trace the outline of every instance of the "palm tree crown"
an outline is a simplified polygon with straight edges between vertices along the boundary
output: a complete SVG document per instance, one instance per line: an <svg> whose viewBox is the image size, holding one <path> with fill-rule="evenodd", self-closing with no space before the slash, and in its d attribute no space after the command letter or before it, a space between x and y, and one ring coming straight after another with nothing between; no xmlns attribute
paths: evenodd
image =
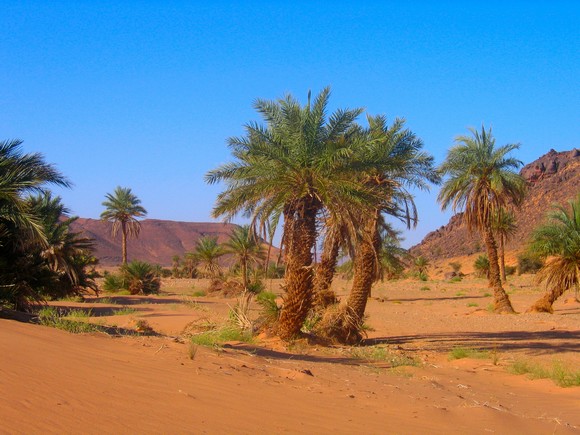
<svg viewBox="0 0 580 435"><path fill-rule="evenodd" d="M443 185L438 198L443 210L451 206L454 212L464 210L464 221L470 230L482 230L491 225L494 215L502 208L506 208L510 205L520 206L526 190L525 180L515 171L524 163L507 155L511 152L520 148L518 144L508 144L495 149L495 139L492 134L491 128L487 130L482 126L481 132L469 127L472 136L457 136L455 140L456 145L449 150L446 160L440 167L440 172L448 177Z"/></svg>
<svg viewBox="0 0 580 435"><path fill-rule="evenodd" d="M112 223L112 236L115 237L121 229L122 237L122 258L123 264L127 264L127 251L126 244L127 236L133 236L138 237L140 231L141 225L137 218L146 216L147 212L141 205L141 201L137 196L133 194L130 188L117 187L113 194L106 194L106 200L102 204L106 209L101 214L101 219Z"/></svg>
<svg viewBox="0 0 580 435"><path fill-rule="evenodd" d="M258 238L253 234L249 225L245 225L240 227L235 228L230 237L229 241L225 244L226 252L232 254L236 257L237 263L240 265L244 290L248 290L248 267L251 262L257 263L264 258L264 250Z"/></svg>

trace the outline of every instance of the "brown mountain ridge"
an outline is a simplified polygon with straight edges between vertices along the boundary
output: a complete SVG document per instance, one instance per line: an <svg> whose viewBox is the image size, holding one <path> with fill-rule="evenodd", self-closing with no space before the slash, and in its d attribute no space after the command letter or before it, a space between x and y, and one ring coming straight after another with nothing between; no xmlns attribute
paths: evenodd
<svg viewBox="0 0 580 435"><path fill-rule="evenodd" d="M574 149L570 151L558 152L552 149L540 158L522 168L520 174L526 179L528 186L528 191L521 208L515 211L516 220L518 228L516 234L506 243L506 249L513 251L524 250L532 230L545 221L546 214L554 203L565 205L580 192L580 150ZM426 235L421 243L411 248L411 253L416 256L421 255L431 259L449 258L472 254L482 251L484 245L478 234L470 234L462 223L462 213L455 215L450 219L449 223Z"/></svg>
<svg viewBox="0 0 580 435"><path fill-rule="evenodd" d="M223 223L183 222L152 219L141 220L141 230L139 238L128 238L128 261L135 259L165 266L171 265L173 256L178 255L182 257L184 253L193 251L196 243L203 236L217 237L219 243L227 242L231 233L238 225ZM79 218L73 225L73 230L84 233L88 237L93 238L95 242L95 256L99 259L101 266L113 266L121 263L121 239L119 234L115 239L111 235L111 224L100 220L94 219Z"/></svg>

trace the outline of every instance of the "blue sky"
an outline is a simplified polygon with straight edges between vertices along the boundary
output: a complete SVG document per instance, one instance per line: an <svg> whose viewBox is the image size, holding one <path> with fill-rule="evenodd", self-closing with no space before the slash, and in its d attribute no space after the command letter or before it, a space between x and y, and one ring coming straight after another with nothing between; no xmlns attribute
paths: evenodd
<svg viewBox="0 0 580 435"><path fill-rule="evenodd" d="M245 122L259 119L251 106L255 98L275 99L289 92L304 102L309 88L316 94L326 85L332 86L331 107L363 107L370 113L407 118L407 124L422 140L439 165L456 135L466 133L466 127L492 124L498 144L522 143L517 157L527 164L552 148L561 151L580 146L580 1L515 2L483 1L394 2L298 1L181 2L151 1L0 1L0 139L22 138L26 151L41 152L75 183L73 189L56 191L77 216L99 218L104 196L118 185L132 188L149 212L149 218L189 221L211 221L210 212L220 187L204 185L203 174L230 159L225 139L242 134ZM416 194L421 222L416 230L406 233L406 247L418 242L428 232L446 223L450 213L441 213L436 202L437 186L429 192Z"/></svg>

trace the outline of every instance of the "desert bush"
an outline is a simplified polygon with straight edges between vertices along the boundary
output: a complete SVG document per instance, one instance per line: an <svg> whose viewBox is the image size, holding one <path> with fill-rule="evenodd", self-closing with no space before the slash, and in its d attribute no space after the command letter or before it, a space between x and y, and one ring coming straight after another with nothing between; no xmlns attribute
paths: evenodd
<svg viewBox="0 0 580 435"><path fill-rule="evenodd" d="M285 271L285 266L282 264L277 264L274 262L270 262L268 266L266 274L266 278L271 279L279 279L284 277Z"/></svg>
<svg viewBox="0 0 580 435"><path fill-rule="evenodd" d="M505 270L506 276L510 276L515 274L517 270L517 266L510 266L506 265L505 268Z"/></svg>
<svg viewBox="0 0 580 435"><path fill-rule="evenodd" d="M106 273L104 277L103 285L103 289L108 292L116 292L120 290L126 289L126 285L123 278L120 274Z"/></svg>
<svg viewBox="0 0 580 435"><path fill-rule="evenodd" d="M257 323L264 327L270 327L276 323L280 315L281 307L276 303L277 295L271 292L260 292L256 297L257 302L261 307L260 317Z"/></svg>
<svg viewBox="0 0 580 435"><path fill-rule="evenodd" d="M126 284L126 289L132 294L155 294L159 292L160 286L160 281L154 267L148 263L135 260L120 267L120 271Z"/></svg>
<svg viewBox="0 0 580 435"><path fill-rule="evenodd" d="M350 349L350 353L353 358L371 361L375 361L386 362L390 364L391 368L403 366L419 366L418 362L412 358L389 349L382 346L369 346L353 347Z"/></svg>
<svg viewBox="0 0 580 435"><path fill-rule="evenodd" d="M518 275L526 273L535 273L539 271L544 265L544 261L537 255L533 253L529 252L523 252L517 256L518 266L517 265Z"/></svg>
<svg viewBox="0 0 580 435"><path fill-rule="evenodd" d="M474 267L476 271L478 276L483 277L489 277L490 269L490 265L488 257L485 254L483 255L478 256L474 263Z"/></svg>
<svg viewBox="0 0 580 435"><path fill-rule="evenodd" d="M461 269L462 265L458 262L450 262L449 265L455 273L459 273Z"/></svg>

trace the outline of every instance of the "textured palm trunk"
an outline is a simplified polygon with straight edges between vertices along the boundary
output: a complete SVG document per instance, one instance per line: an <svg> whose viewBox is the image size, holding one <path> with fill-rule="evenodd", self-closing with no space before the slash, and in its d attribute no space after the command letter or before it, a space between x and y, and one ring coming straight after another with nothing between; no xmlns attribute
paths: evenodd
<svg viewBox="0 0 580 435"><path fill-rule="evenodd" d="M127 229L126 224L125 222L121 222L122 238L122 264L127 264Z"/></svg>
<svg viewBox="0 0 580 435"><path fill-rule="evenodd" d="M505 241L503 236L499 234L499 262L501 281L502 283L506 283L507 281L505 269Z"/></svg>
<svg viewBox="0 0 580 435"><path fill-rule="evenodd" d="M377 258L380 241L377 225L378 221L378 212L365 223L365 231L364 236L358 243L358 248L353 261L353 282L347 305L350 309L351 313L355 315L357 324L361 326L367 302L370 295L372 286L376 279L377 275Z"/></svg>
<svg viewBox="0 0 580 435"><path fill-rule="evenodd" d="M499 313L515 313L511 303L509 297L503 288L501 282L497 248L491 227L489 227L484 229L484 239L489 260L489 284L494 293L494 312Z"/></svg>
<svg viewBox="0 0 580 435"><path fill-rule="evenodd" d="M557 286L549 290L538 300L529 308L528 312L538 312L553 313L553 303L561 296L562 296L565 290L562 286Z"/></svg>
<svg viewBox="0 0 580 435"><path fill-rule="evenodd" d="M248 286L247 267L247 260L245 259L244 258L241 262L241 266L242 280L244 292L248 290Z"/></svg>
<svg viewBox="0 0 580 435"><path fill-rule="evenodd" d="M312 305L312 286L313 282L312 263L312 248L315 242L316 234L316 215L318 210L314 198L305 198L295 208L285 210L285 219L284 228L287 249L285 282L286 290L278 327L278 335L285 340L292 339L298 335Z"/></svg>
<svg viewBox="0 0 580 435"><path fill-rule="evenodd" d="M314 303L317 309L323 309L337 302L336 294L331 289L333 278L335 273L339 250L339 243L336 237L328 236L325 240L321 260L316 269L316 273L314 277L315 300Z"/></svg>

